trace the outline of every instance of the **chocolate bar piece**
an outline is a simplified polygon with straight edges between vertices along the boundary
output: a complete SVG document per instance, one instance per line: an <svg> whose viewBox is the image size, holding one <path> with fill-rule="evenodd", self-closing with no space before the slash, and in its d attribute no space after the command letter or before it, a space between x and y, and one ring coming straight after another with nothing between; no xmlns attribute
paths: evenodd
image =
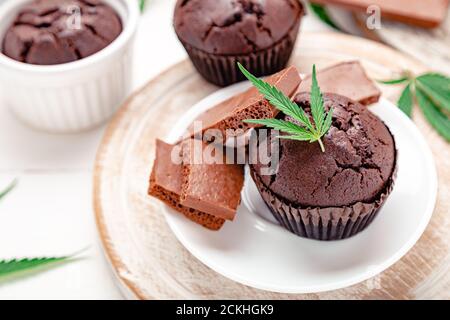
<svg viewBox="0 0 450 320"><path fill-rule="evenodd" d="M189 139L182 143L183 155L183 183L180 201L182 205L228 220L233 220L241 200L241 192L244 182L244 169L242 165L234 164L227 164L226 157L223 152L223 148L217 147L213 144L208 144L202 141L193 139Z"/></svg>
<svg viewBox="0 0 450 320"><path fill-rule="evenodd" d="M219 129L223 137L230 137L234 134L227 134L225 130L230 129L238 130L239 129L246 130L253 127L259 127L255 124L244 123L242 120L256 118L260 119L267 118L273 118L278 114L278 110L269 104L258 91L256 88L252 87L246 91L227 100L210 109L198 117L195 121L201 121L202 127L201 134L210 129ZM275 86L286 95L292 96L300 84L301 80L298 70L294 67L289 67L267 78L266 81ZM192 137L200 133L192 124L188 130L188 136Z"/></svg>
<svg viewBox="0 0 450 320"><path fill-rule="evenodd" d="M428 28L433 28L439 26L443 21L447 14L447 9L449 4L449 0L364 0L313 0L311 2L328 5L338 5L353 11L360 11L366 13L369 6L378 6L381 10L381 17L399 21L405 23Z"/></svg>
<svg viewBox="0 0 450 320"><path fill-rule="evenodd" d="M225 222L225 220L210 214L185 206L180 203L180 198L182 187L182 167L181 162L178 164L172 160L171 156L174 146L163 142L164 141L156 140L156 157L150 179L150 185L148 194L159 199L177 211L183 214L192 221L212 230L219 230Z"/></svg>
<svg viewBox="0 0 450 320"><path fill-rule="evenodd" d="M337 64L321 70L317 71L317 80L322 92L327 93L335 93L346 97L365 105L376 103L379 99L381 95L381 91L376 86L373 81L369 78L361 64L357 61L350 61ZM299 87L298 92L309 92L311 87L311 75L307 75L303 80Z"/></svg>

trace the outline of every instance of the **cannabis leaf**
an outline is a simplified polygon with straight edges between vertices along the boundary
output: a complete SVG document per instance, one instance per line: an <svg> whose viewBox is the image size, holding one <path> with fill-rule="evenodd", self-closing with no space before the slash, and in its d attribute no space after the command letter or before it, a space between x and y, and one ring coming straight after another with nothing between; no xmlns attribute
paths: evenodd
<svg viewBox="0 0 450 320"><path fill-rule="evenodd" d="M330 17L324 6L317 4L313 3L309 3L309 6L312 12L321 20L326 24L335 29L335 30L342 31L334 22Z"/></svg>
<svg viewBox="0 0 450 320"><path fill-rule="evenodd" d="M448 114L450 114L450 78L444 75L436 73L425 73L415 78L411 73L405 73L406 76L398 79L383 81L378 81L384 84L393 85L405 83L407 84L398 101L398 107L407 115L411 118L414 101L414 97L428 122L433 126L438 133L450 142L450 120Z"/></svg>
<svg viewBox="0 0 450 320"><path fill-rule="evenodd" d="M4 190L0 192L0 200L12 191L16 186L18 182L17 179L16 179L12 181L8 187Z"/></svg>
<svg viewBox="0 0 450 320"><path fill-rule="evenodd" d="M143 12L145 8L146 0L139 0L139 7L141 12Z"/></svg>
<svg viewBox="0 0 450 320"><path fill-rule="evenodd" d="M393 84L399 84L404 83L410 80L409 79L407 76L399 78L390 80L378 80L380 83L388 85Z"/></svg>
<svg viewBox="0 0 450 320"><path fill-rule="evenodd" d="M436 130L440 134L446 139L450 142L450 121L447 116L440 111L427 96L420 91L416 91L416 95L418 103L425 117L429 122Z"/></svg>
<svg viewBox="0 0 450 320"><path fill-rule="evenodd" d="M435 74L426 74L421 76L417 77L416 81L416 85L420 91L424 93L439 107L446 111L450 111L450 78L446 78L442 76Z"/></svg>
<svg viewBox="0 0 450 320"><path fill-rule="evenodd" d="M309 115L301 108L275 87L264 81L256 77L249 72L238 62L238 67L246 77L272 105L286 115L291 117L299 123L299 125L288 121L275 119L250 119L244 120L244 122L262 125L287 133L288 135L280 136L280 138L285 139L314 142L318 142L321 148L322 152L326 152L321 138L327 133L331 126L333 112L332 108L327 114L325 111L323 97L317 81L315 64L313 67L311 93L310 103L311 107L311 114L315 124L311 122Z"/></svg>
<svg viewBox="0 0 450 320"><path fill-rule="evenodd" d="M412 113L413 101L412 84L408 84L402 93L397 103L399 108L409 117L411 117Z"/></svg>
<svg viewBox="0 0 450 320"><path fill-rule="evenodd" d="M0 260L0 284L4 282L33 274L40 271L44 271L56 266L73 261L75 257L85 250L82 250L72 255L59 257L48 257L30 258L18 259L4 260ZM0 200L13 190L17 184L17 178L4 190L0 194Z"/></svg>
<svg viewBox="0 0 450 320"><path fill-rule="evenodd" d="M72 255L59 257L48 257L30 258L18 259L4 260L0 260L0 283L28 276L34 274L38 272L45 271L51 268L67 263L75 261L75 257L79 255L83 251L81 251Z"/></svg>

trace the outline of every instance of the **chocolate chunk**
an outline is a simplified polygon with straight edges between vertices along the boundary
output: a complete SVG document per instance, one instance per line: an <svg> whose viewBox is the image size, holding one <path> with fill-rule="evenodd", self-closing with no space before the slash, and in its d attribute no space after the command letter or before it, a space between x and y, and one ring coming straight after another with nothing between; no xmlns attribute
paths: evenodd
<svg viewBox="0 0 450 320"><path fill-rule="evenodd" d="M122 23L116 12L108 5L101 1L87 0L34 0L21 8L15 20L7 31L3 40L2 51L6 56L21 62L40 65L50 65L66 63L85 58L103 49L118 37L122 30Z"/></svg>
<svg viewBox="0 0 450 320"><path fill-rule="evenodd" d="M233 220L241 200L241 191L244 181L244 169L242 165L232 164L228 164L222 148L217 148L212 144L207 144L199 140L190 139L183 142L183 183L181 195L181 204L188 207L196 209L227 220Z"/></svg>
<svg viewBox="0 0 450 320"><path fill-rule="evenodd" d="M338 94L347 97L364 105L368 105L377 102L381 96L381 92L367 75L361 64L357 61L339 63L318 71L317 74L318 83L322 92ZM311 87L311 75L307 75L303 80L299 87L298 92L309 92Z"/></svg>
<svg viewBox="0 0 450 320"><path fill-rule="evenodd" d="M432 28L439 26L443 21L447 14L447 8L449 4L449 0L429 0L427 1L421 0L348 0L313 0L312 2L323 4L338 5L351 10L366 13L369 6L377 6L381 11L382 19L386 18L418 26Z"/></svg>
<svg viewBox="0 0 450 320"><path fill-rule="evenodd" d="M149 195L153 196L159 199L194 222L212 230L219 230L225 222L225 220L217 217L183 205L180 202L180 197L182 189L182 167L181 162L178 163L173 161L172 156L172 152L175 146L156 140L156 156L150 179Z"/></svg>
<svg viewBox="0 0 450 320"><path fill-rule="evenodd" d="M195 121L200 121L202 125L202 133L210 129L217 129L221 131L223 137L229 136L226 131L230 129L236 130L241 129L244 131L259 125L244 123L243 120L248 119L253 119L272 118L276 116L279 111L269 104L267 100L260 94L256 88L252 87L246 91L230 98L207 111L198 117ZM291 96L296 90L301 80L298 72L295 67L289 67L267 78L266 81L275 86L286 95ZM188 130L189 136L193 136L198 134L192 124Z"/></svg>

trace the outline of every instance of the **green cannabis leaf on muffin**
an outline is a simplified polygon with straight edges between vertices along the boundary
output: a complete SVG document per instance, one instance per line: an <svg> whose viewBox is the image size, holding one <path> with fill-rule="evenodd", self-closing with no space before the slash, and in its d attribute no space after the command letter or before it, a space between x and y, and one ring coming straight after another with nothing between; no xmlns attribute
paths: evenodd
<svg viewBox="0 0 450 320"><path fill-rule="evenodd" d="M289 98L274 86L256 77L249 72L238 62L238 67L246 77L273 106L288 116L292 117L298 124L283 120L277 119L248 119L243 122L263 125L288 134L278 137L282 139L288 139L301 141L318 142L322 151L325 152L325 148L323 143L322 138L329 130L332 124L333 108L326 114L324 106L324 100L317 81L315 64L313 67L312 77L311 96L310 102L312 119L315 123L312 123L309 115Z"/></svg>

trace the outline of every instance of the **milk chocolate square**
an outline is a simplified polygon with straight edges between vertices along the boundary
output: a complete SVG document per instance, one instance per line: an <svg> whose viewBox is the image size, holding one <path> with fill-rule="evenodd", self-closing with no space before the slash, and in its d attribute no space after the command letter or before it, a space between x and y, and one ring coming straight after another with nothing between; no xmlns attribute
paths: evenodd
<svg viewBox="0 0 450 320"><path fill-rule="evenodd" d="M202 211L223 219L229 220L233 220L241 200L241 192L244 182L244 166L236 164L227 164L226 155L222 154L225 150L212 144L208 144L200 140L189 139L182 142L183 150L183 182L180 201L182 205Z"/></svg>
<svg viewBox="0 0 450 320"><path fill-rule="evenodd" d="M357 61L350 61L336 64L318 71L317 76L318 83L323 93L335 93L346 97L365 105L376 103L379 99L381 95L381 92L374 83L367 75L361 64ZM311 88L312 76L308 74L303 80L299 87L298 92L309 92Z"/></svg>
<svg viewBox="0 0 450 320"><path fill-rule="evenodd" d="M191 208L180 203L180 198L182 187L182 164L173 161L171 154L175 146L162 142L164 141L156 140L156 157L150 179L149 195L156 197L177 211L183 214L192 221L212 230L219 230L223 225L225 220L210 214Z"/></svg>

